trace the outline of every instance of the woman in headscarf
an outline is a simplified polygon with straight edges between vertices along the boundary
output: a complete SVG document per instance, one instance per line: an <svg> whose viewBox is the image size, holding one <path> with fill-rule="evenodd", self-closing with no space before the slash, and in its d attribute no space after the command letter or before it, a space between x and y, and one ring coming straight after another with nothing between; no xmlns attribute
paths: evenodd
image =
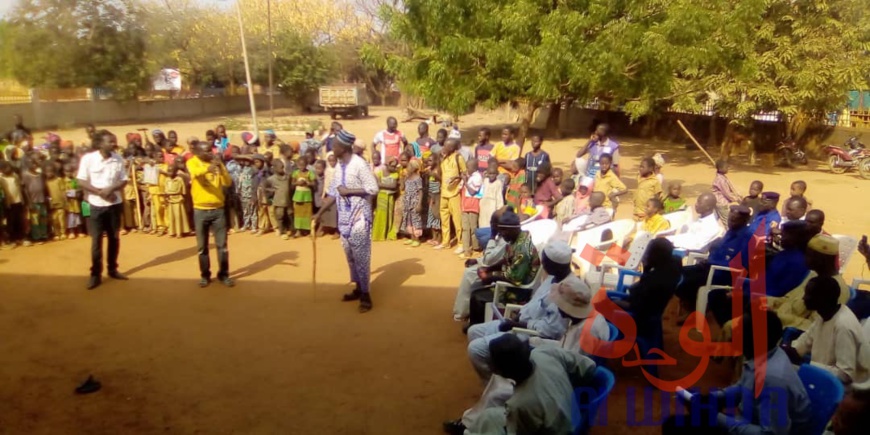
<svg viewBox="0 0 870 435"><path fill-rule="evenodd" d="M399 172L398 171L398 159L395 157L390 157L382 169L378 170L375 174L380 189L377 196L376 208L374 213L372 241L396 240L398 227L395 217L395 204L398 191Z"/></svg>

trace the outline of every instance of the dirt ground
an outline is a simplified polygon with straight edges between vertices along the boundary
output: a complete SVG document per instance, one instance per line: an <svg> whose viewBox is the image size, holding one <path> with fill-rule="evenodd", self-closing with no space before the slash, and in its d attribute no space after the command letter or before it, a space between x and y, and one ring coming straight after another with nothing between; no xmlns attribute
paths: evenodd
<svg viewBox="0 0 870 435"><path fill-rule="evenodd" d="M466 340L449 314L463 263L450 253L423 248L408 248L395 241L373 245L373 312L358 315L355 305L338 302L341 294L348 290L346 266L337 239L317 240L317 287L311 286L312 244L310 239L283 241L272 235L256 238L247 234L230 236L230 262L238 286L199 288L194 238L177 240L134 234L122 238L121 270L132 278L127 282L107 280L97 291L84 290L89 264L88 238L0 252L0 434L228 433L261 434L438 434L443 420L457 417L482 391L465 355ZM745 193L751 180L763 179L767 189L787 193L790 182L801 178L809 184L808 197L828 215L827 231L858 236L870 232L870 215L866 214L870 184L853 174L835 175L812 164L810 168L787 171L737 165L730 177ZM666 154L665 179L683 181L689 202L709 185L715 173L700 153L677 145L623 140L623 180L633 188L639 159L658 151ZM607 427L594 427L592 434L656 434L660 429L640 424L647 408L640 389L648 385L637 370L612 361L618 384L607 405ZM665 320L667 350L680 361L677 367L662 367L662 378L675 379L688 373L698 362L678 348L671 314ZM345 127L366 140L384 126L385 117L399 110L374 107L369 119L344 121ZM544 142L559 166L567 165L583 138ZM467 140L478 127L508 122L497 112L465 116L461 125ZM160 124L163 130L176 129L181 137L201 135L219 120ZM726 365L711 364L701 385L727 385L732 374ZM100 393L77 397L72 390L92 373L104 385ZM854 257L848 267L847 280L868 273ZM120 136L140 125L105 126ZM83 140L83 130L59 132L66 139ZM412 135L417 123L401 123L400 128ZM619 217L630 217L630 205L618 208Z"/></svg>

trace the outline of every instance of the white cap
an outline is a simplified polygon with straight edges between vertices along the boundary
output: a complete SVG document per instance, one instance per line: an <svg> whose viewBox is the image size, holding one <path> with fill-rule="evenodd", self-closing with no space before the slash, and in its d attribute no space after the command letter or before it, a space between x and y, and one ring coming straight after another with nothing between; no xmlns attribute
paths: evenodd
<svg viewBox="0 0 870 435"><path fill-rule="evenodd" d="M565 265L570 265L573 251L565 241L555 240L548 243L544 248L544 253L548 259L558 264Z"/></svg>

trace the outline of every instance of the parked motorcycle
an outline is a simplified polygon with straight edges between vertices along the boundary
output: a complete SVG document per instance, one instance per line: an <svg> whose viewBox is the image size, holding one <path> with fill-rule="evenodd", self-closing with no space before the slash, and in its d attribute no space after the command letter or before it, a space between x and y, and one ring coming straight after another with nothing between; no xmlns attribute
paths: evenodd
<svg viewBox="0 0 870 435"><path fill-rule="evenodd" d="M870 180L870 157L866 157L860 161L858 166L860 175L865 179Z"/></svg>
<svg viewBox="0 0 870 435"><path fill-rule="evenodd" d="M803 165L807 165L808 161L805 151L800 148L794 140L786 139L778 144L775 152L778 159L778 164L783 165L790 168L794 166L794 162L797 162Z"/></svg>
<svg viewBox="0 0 870 435"><path fill-rule="evenodd" d="M825 150L828 154L828 165L832 172L836 174L841 174L854 167L862 168L861 163L866 159L870 158L870 152L865 148L864 144L859 141L857 137L853 137L846 141L843 147L832 145L825 146ZM870 171L870 167L866 170Z"/></svg>

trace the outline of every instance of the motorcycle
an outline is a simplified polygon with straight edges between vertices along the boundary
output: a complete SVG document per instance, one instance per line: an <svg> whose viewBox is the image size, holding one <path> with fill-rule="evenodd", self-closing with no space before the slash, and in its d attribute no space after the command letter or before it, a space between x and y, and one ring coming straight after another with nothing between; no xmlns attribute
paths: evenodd
<svg viewBox="0 0 870 435"><path fill-rule="evenodd" d="M794 166L794 162L798 162L803 165L807 165L808 161L805 151L800 148L794 140L786 139L777 145L775 153L779 160L779 164L791 168Z"/></svg>
<svg viewBox="0 0 870 435"><path fill-rule="evenodd" d="M843 147L833 145L829 145L824 148L828 155L828 165L832 172L836 174L841 174L854 167L858 167L860 171L863 167L864 160L870 158L870 153L858 139L857 137L853 137L846 141ZM870 171L870 167L865 170Z"/></svg>

